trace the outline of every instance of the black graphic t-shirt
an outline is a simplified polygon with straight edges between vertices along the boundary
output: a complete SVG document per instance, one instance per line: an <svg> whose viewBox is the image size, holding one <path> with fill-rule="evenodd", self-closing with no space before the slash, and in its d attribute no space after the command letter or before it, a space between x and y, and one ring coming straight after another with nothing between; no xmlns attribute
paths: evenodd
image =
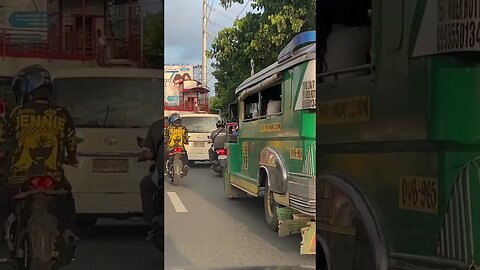
<svg viewBox="0 0 480 270"><path fill-rule="evenodd" d="M68 111L62 107L53 104L29 103L14 108L6 114L3 123L3 132L0 140L3 149L7 150L9 157L9 163L7 167L8 181L11 184L21 183L25 181L30 177L38 175L51 175L56 181L60 181L62 176L62 165L66 160L65 153L70 157L74 157L76 150L76 139L74 125L72 118Z"/></svg>

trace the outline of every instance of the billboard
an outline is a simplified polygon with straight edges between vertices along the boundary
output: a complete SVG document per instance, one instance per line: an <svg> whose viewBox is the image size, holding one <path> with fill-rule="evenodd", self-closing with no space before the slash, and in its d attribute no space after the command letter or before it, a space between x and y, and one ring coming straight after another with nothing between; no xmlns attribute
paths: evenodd
<svg viewBox="0 0 480 270"><path fill-rule="evenodd" d="M47 31L47 0L0 0L0 29L9 29L11 33L16 33L15 38L19 41L27 39L29 40L34 39L45 39L45 35L40 35L40 33L29 32L24 30L40 30Z"/></svg>
<svg viewBox="0 0 480 270"><path fill-rule="evenodd" d="M179 84L185 80L193 80L193 65L164 65L164 98L165 105L170 106L175 106L179 105L180 99L180 94L181 90Z"/></svg>

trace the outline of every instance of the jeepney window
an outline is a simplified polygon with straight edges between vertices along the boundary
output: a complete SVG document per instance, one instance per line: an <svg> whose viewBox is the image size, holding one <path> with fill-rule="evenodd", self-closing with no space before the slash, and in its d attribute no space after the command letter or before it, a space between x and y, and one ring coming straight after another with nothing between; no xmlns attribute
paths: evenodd
<svg viewBox="0 0 480 270"><path fill-rule="evenodd" d="M261 100L261 116L263 116L274 115L282 112L282 107L281 103L282 97L282 91L281 84L277 84L275 85L265 89L260 92Z"/></svg>
<svg viewBox="0 0 480 270"><path fill-rule="evenodd" d="M259 115L259 94L254 94L254 95L247 97L244 102L245 106L245 115L244 119L246 120L258 117Z"/></svg>
<svg viewBox="0 0 480 270"><path fill-rule="evenodd" d="M372 5L371 0L366 0L356 1L354 6L351 1L342 0L325 3L319 8L320 14L316 15L320 18L319 25L319 44L320 60L323 64L319 73L332 73L335 74L319 78L325 82L366 75L371 72L369 68L364 66L372 62ZM353 6L349 9L345 9L345 6ZM343 71L337 74L336 71Z"/></svg>

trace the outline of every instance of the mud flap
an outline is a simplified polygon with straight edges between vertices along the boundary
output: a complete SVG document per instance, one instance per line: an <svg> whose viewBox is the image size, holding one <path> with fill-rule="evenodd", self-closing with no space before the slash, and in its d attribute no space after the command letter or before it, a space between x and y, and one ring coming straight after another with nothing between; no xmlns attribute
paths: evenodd
<svg viewBox="0 0 480 270"><path fill-rule="evenodd" d="M301 229L302 240L300 248L300 251L301 255L312 255L316 254L316 223L314 222L309 222L307 227Z"/></svg>

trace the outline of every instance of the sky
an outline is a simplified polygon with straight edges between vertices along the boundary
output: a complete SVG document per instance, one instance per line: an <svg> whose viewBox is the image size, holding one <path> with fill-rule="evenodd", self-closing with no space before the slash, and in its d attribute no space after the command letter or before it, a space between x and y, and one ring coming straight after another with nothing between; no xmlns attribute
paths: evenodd
<svg viewBox="0 0 480 270"><path fill-rule="evenodd" d="M165 0L164 12L165 16L165 64L185 64L202 65L202 0ZM247 3L241 4L235 4L227 10L220 6L219 0L208 0L209 5L213 6L213 10L207 9L207 14L210 13L209 19L214 22L209 22L207 26L207 49L211 49L211 44L214 38L220 30L226 27L231 27L236 17L240 18L244 16L248 11L252 11L249 0L245 1ZM208 65L208 72L207 79L211 94L214 94L214 84L216 81L211 74L212 69L210 64L213 60L209 60Z"/></svg>

